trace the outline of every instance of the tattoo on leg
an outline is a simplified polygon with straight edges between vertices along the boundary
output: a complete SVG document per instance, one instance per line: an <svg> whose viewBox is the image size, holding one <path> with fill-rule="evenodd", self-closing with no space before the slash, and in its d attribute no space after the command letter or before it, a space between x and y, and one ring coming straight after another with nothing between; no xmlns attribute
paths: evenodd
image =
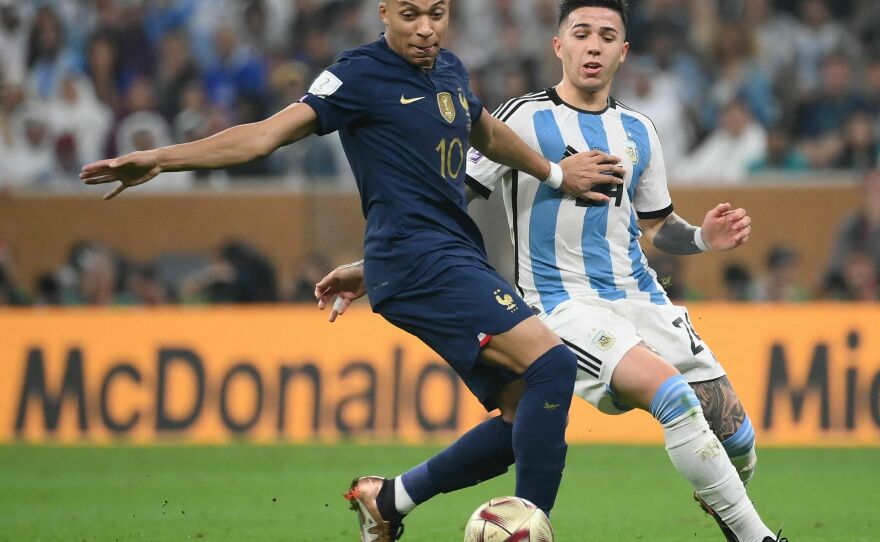
<svg viewBox="0 0 880 542"><path fill-rule="evenodd" d="M706 419L710 427L718 438L722 442L736 433L744 421L745 417L745 411L728 378L724 376L714 380L691 384L701 404Z"/></svg>

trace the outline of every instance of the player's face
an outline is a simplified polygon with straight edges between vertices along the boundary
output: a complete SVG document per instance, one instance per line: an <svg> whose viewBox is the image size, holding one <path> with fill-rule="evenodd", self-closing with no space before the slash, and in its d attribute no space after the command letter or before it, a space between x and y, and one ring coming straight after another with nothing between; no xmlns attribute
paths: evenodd
<svg viewBox="0 0 880 542"><path fill-rule="evenodd" d="M554 37L554 48L557 56L562 60L564 77L576 88L585 92L594 93L608 88L621 63L624 62L629 45L625 40L622 18L615 10L598 7L584 7L573 11L560 27L558 37Z"/></svg>
<svg viewBox="0 0 880 542"><path fill-rule="evenodd" d="M380 3L380 15L386 27L385 38L391 48L411 63L423 68L431 68L439 52L449 21L449 0L388 0Z"/></svg>

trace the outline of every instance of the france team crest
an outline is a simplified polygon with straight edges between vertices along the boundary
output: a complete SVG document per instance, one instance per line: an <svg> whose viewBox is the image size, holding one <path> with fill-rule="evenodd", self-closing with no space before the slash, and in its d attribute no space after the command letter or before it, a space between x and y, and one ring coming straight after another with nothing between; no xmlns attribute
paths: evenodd
<svg viewBox="0 0 880 542"><path fill-rule="evenodd" d="M456 111L452 95L448 92L441 92L437 96L438 105L442 116L449 124L453 123L456 117Z"/></svg>

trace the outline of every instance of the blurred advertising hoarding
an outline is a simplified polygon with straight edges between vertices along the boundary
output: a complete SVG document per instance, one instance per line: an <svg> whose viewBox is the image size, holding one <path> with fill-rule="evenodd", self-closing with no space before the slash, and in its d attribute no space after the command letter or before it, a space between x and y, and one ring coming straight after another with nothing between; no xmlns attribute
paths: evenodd
<svg viewBox="0 0 880 542"><path fill-rule="evenodd" d="M488 416L445 364L431 350L362 307L354 308L333 325L312 307L21 310L0 310L0 442L59 443L221 443L243 440L262 442L333 442L344 440L416 443L448 440ZM760 445L880 445L880 306L823 304L785 305L694 304L690 308L695 329L725 366L755 426ZM569 427L569 442L663 443L659 425L642 411L610 417L575 399Z"/></svg>

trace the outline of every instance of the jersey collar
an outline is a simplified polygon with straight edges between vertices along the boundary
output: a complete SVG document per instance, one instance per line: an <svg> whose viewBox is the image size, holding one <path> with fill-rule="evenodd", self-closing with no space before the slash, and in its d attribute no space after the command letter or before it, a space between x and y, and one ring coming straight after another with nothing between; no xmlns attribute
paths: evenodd
<svg viewBox="0 0 880 542"><path fill-rule="evenodd" d="M545 89L549 97L554 104L558 106L562 105L581 113L592 115L602 115L610 108L616 108L616 102L613 97L609 96L606 107L598 111L590 111L576 107L562 100L554 86L549 88Z"/></svg>

